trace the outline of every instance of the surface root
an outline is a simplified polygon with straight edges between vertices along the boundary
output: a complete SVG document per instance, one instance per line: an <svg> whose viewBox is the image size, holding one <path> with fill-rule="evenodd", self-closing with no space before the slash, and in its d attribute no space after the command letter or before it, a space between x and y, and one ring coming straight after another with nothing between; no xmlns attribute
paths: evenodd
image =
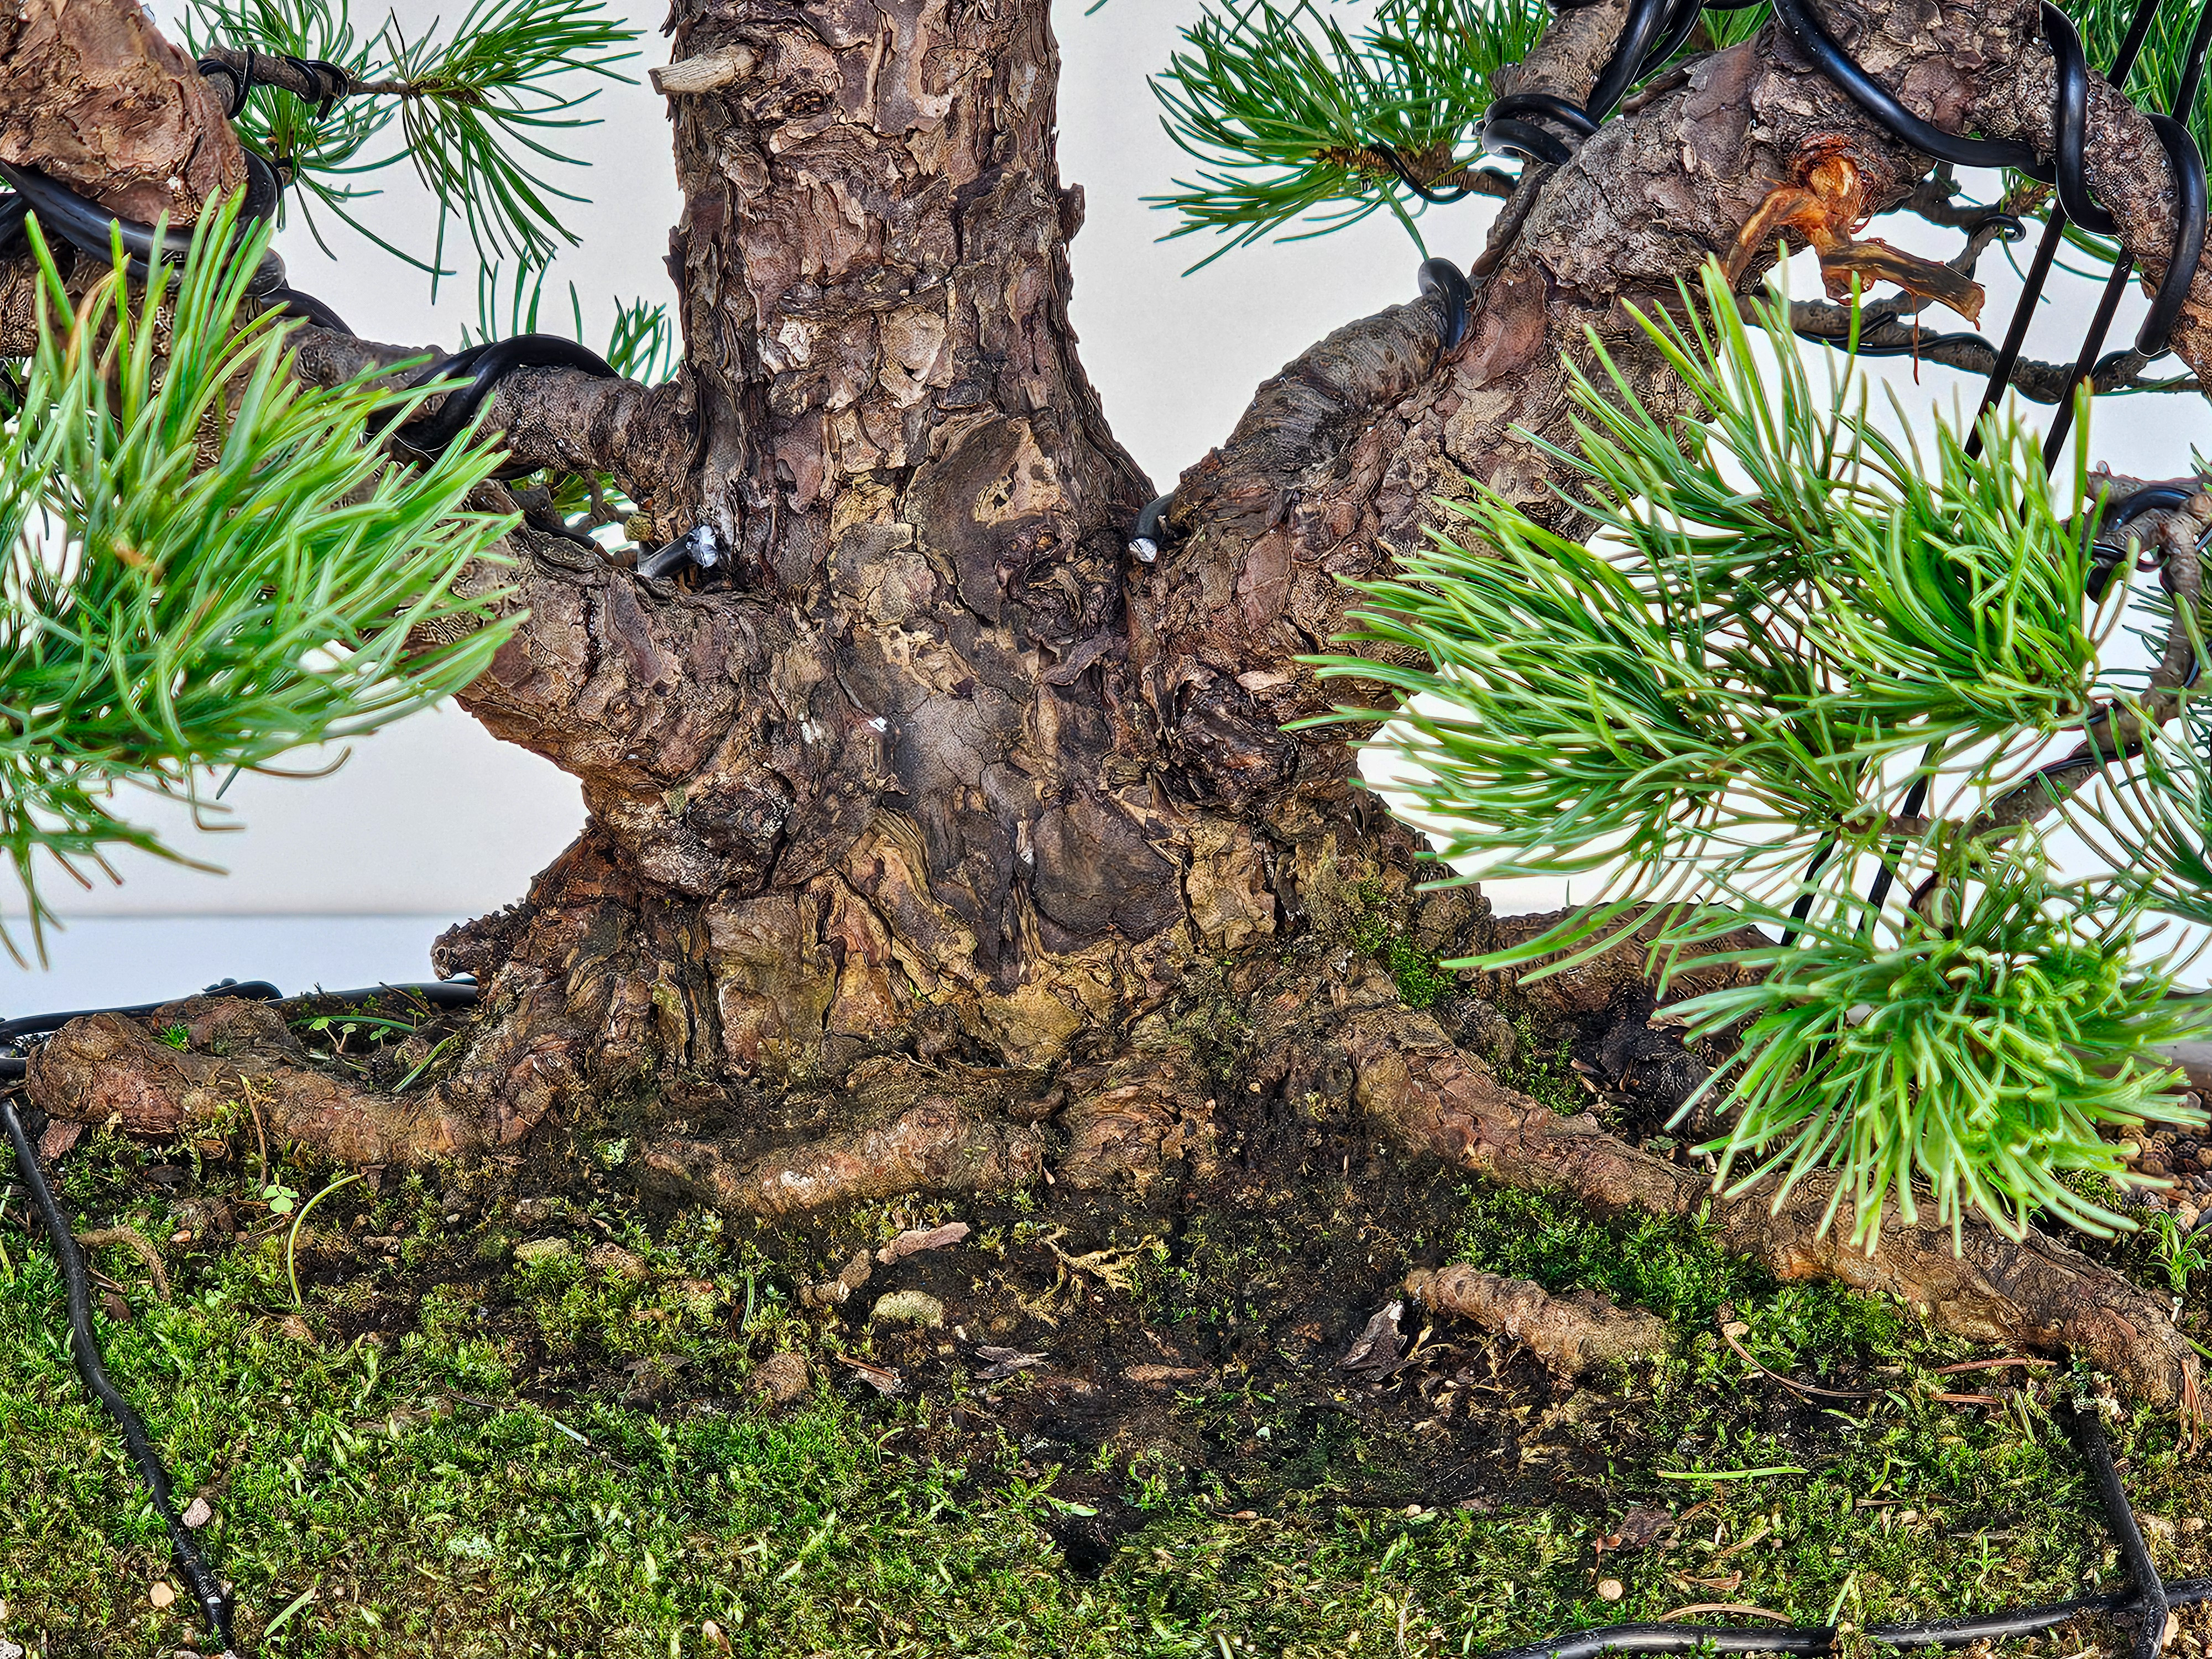
<svg viewBox="0 0 2212 1659"><path fill-rule="evenodd" d="M230 1133L252 1117L272 1143L295 1139L347 1164L410 1164L474 1149L483 1139L472 1118L449 1109L440 1091L404 1097L372 1091L332 1073L311 1068L304 1049L273 1007L236 999L194 997L167 1006L142 1018L108 1012L71 1021L33 1054L26 1074L31 1097L52 1118L166 1139ZM181 1033L181 1048L165 1038L165 1033Z"/></svg>
<svg viewBox="0 0 2212 1659"><path fill-rule="evenodd" d="M1001 1190L1026 1185L1037 1178L1043 1166L1043 1139L1033 1128L979 1119L948 1104L933 1102L917 1105L883 1126L822 1139L744 1161L715 1143L670 1140L650 1148L641 1161L641 1177L647 1186L670 1197L767 1217L786 1217L846 1203L878 1200L916 1191L939 1193Z"/></svg>
<svg viewBox="0 0 2212 1659"><path fill-rule="evenodd" d="M1665 1353L1670 1344L1670 1328L1664 1320L1641 1310L1623 1309L1586 1289L1554 1296L1533 1281L1497 1275L1462 1262L1435 1270L1416 1269L1404 1282L1407 1296L1432 1312L1465 1319L1530 1349L1553 1373L1571 1376L1606 1361L1647 1358Z"/></svg>
<svg viewBox="0 0 2212 1659"><path fill-rule="evenodd" d="M2042 1352L2068 1349L2111 1374L2145 1404L2197 1416L2199 1362L2157 1297L2033 1229L2017 1242L1975 1220L1965 1224L1956 1252L1949 1229L1907 1224L1891 1211L1870 1253L1852 1247L1853 1208L1846 1198L1825 1232L1820 1221L1833 1196L1835 1176L1826 1173L1804 1180L1777 1206L1773 1182L1761 1182L1731 1199L1715 1193L1703 1172L1639 1150L1607 1133L1591 1113L1566 1116L1502 1085L1479 1060L1455 1047L1427 1014L1391 1004L1349 1012L1334 1038L1355 1069L1355 1097L1369 1120L1408 1151L1434 1155L1504 1185L1564 1193L1601 1213L1639 1212L1705 1218L1721 1243L1762 1262L1784 1280L1829 1277L1863 1291L1893 1294L1920 1310L1938 1329L1972 1340Z"/></svg>

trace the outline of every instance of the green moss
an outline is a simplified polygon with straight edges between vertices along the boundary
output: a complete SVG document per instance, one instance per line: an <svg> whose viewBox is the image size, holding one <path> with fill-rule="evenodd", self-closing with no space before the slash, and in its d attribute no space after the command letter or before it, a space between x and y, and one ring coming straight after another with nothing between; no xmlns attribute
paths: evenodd
<svg viewBox="0 0 2212 1659"><path fill-rule="evenodd" d="M1534 1280L1553 1291L1584 1287L1694 1326L1709 1322L1721 1304L1769 1290L1771 1279L1747 1261L1722 1249L1695 1221L1644 1215L1616 1225L1558 1198L1510 1188L1468 1188L1468 1214L1454 1243L1455 1257L1493 1272Z"/></svg>
<svg viewBox="0 0 2212 1659"><path fill-rule="evenodd" d="M1722 1249L1700 1221L1644 1214L1622 1220L1606 1220L1549 1194L1484 1186L1465 1189L1468 1212L1454 1242L1455 1257L1498 1273L1532 1279L1555 1291L1582 1288L1663 1315L1684 1334L1705 1337L1709 1381L1742 1369L1711 1337L1726 1309L1750 1328L1739 1340L1759 1362L1780 1369L1809 1365L1820 1376L1843 1366L1896 1358L1929 1339L1895 1300L1858 1294L1832 1283L1778 1285L1764 1267Z"/></svg>
<svg viewBox="0 0 2212 1659"><path fill-rule="evenodd" d="M1308 1174L1182 1212L1171 1239L1139 1253L1133 1297L1088 1287L1043 1324L965 1338L1052 1352L1048 1366L987 1386L951 1333L890 1331L793 1304L792 1289L854 1249L947 1212L896 1200L788 1236L693 1211L646 1222L582 1180L563 1194L572 1248L506 1271L482 1265L433 1183L334 1194L325 1207L387 1235L439 1214L447 1254L422 1272L390 1278L362 1251L307 1286L307 1340L290 1335L281 1239L176 1256L174 1304L134 1296L136 1323L100 1325L116 1378L143 1409L183 1492L210 1492L210 1556L238 1589L242 1647L278 1659L432 1652L460 1659L719 1655L708 1620L738 1654L1000 1659L1447 1659L1721 1596L1684 1580L1742 1577L1724 1595L1808 1623L1966 1613L2119 1583L2079 1463L2039 1402L1981 1413L1933 1400L1963 1344L1935 1339L1899 1304L1826 1286L1778 1285L1685 1220L1603 1221L1550 1196L1369 1175L1330 1145ZM0 1312L0 1636L35 1650L157 1659L197 1644L183 1604L149 1606L167 1547L70 1370L51 1263L7 1233ZM1670 1357L1555 1391L1526 1356L1465 1329L1438 1328L1435 1366L1363 1380L1337 1368L1346 1340L1411 1265L1452 1257L1656 1309L1675 1323ZM929 1285L960 1321L1032 1266L1026 1294L1050 1281L1045 1233L1069 1223L1097 1228L1067 1246L1135 1246L1161 1218L1057 1207L1040 1219L967 1202L978 1231L964 1250L920 1258L866 1291ZM2169 1577L2212 1571L2190 1517L2212 1511L2212 1470L2184 1457L2172 1424L2142 1413L2114 1427L2130 1480ZM137 1188L127 1149L101 1145L64 1167L96 1195L87 1214L167 1201ZM1632 1506L1670 1510L1682 1523L1670 1541L1601 1559L1626 1596L1600 1601L1597 1546ZM765 1411L746 1387L762 1358L786 1349L810 1360L814 1386L787 1413ZM1807 1401L1758 1376L1717 1334L1726 1307L1761 1364L1863 1397ZM1165 1346L1193 1367L1170 1389L1124 1387L1115 1373ZM1038 1423L1103 1399L1129 1413L1078 1444ZM878 1397L832 1353L898 1365L910 1387ZM1071 1540L1109 1513L1115 1529L1086 1558ZM1100 1364L1077 1345L1109 1328L1120 1346ZM1775 1467L1807 1472L1741 1481L1684 1478ZM311 1588L316 1595L266 1641L267 1620Z"/></svg>
<svg viewBox="0 0 2212 1659"><path fill-rule="evenodd" d="M1493 1067L1500 1082L1569 1116L1586 1109L1590 1101L1572 1068L1572 1038L1564 1033L1548 1042L1540 1036L1524 1012L1511 1010L1506 1016L1516 1036L1512 1057Z"/></svg>
<svg viewBox="0 0 2212 1659"><path fill-rule="evenodd" d="M1438 957L1419 947L1405 934L1400 908L1380 882L1370 878L1348 889L1347 940L1363 954L1376 959L1391 975L1402 1000L1413 1008L1427 1009L1449 991L1456 981L1453 972L1440 967Z"/></svg>

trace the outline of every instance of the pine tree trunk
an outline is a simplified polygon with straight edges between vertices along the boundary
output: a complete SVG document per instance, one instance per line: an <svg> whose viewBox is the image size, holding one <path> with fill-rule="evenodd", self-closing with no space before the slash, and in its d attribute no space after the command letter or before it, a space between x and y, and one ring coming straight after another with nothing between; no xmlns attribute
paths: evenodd
<svg viewBox="0 0 2212 1659"><path fill-rule="evenodd" d="M1536 504L1557 471L1531 437L1567 439L1562 358L1586 361L1595 330L1656 410L1687 407L1626 313L1667 302L1709 254L1755 276L1771 251L1738 239L1768 199L1840 155L1856 175L1850 216L1895 204L1925 174L1773 34L1703 59L1523 193L1463 344L1445 353L1437 302L1422 299L1341 329L1261 388L1234 435L1182 481L1160 562L1134 562L1125 535L1153 488L1114 439L1076 356L1066 310L1082 195L1059 181L1053 149L1058 61L1043 0L850 6L677 0L673 58L717 60L722 85L669 97L685 213L672 240L687 362L674 387L612 393L556 373L514 377L495 412L520 450L613 465L645 494L662 537L711 528L726 561L705 583L653 582L561 542L518 532L524 626L465 701L484 725L581 779L591 822L519 907L448 933L435 960L488 988L469 1041L421 1104L271 1092L281 1128L366 1161L514 1145L554 1115L647 1102L665 1135L644 1159L647 1179L678 1197L780 1216L896 1192L1194 1180L1217 1155L1224 1073L1247 1104L1344 1103L1408 1151L1613 1208L1696 1209L1705 1176L1504 1089L1485 1066L1511 987L1466 983L1433 1014L1408 1008L1354 945L1363 916L1387 912L1436 954L1479 949L1510 930L1463 893L1411 899L1415 844L1358 786L1345 732L1283 729L1352 693L1301 665L1342 629L1351 579L1383 574L1469 477ZM1865 1262L1814 1241L1819 1205L1771 1217L1759 1194L1718 1212L1725 1234L1790 1273L1838 1273L1928 1303L1939 1321L1991 1340L2073 1345L2164 1404L2194 1399L2195 1360L2153 1299L2052 1241L1891 1235ZM2032 3L1991 0L1947 10L1936 39L1916 11L1869 4L1834 24L1862 60L1948 121L2047 141L2048 72ZM220 1090L220 1069L94 1021L58 1037L33 1069L40 1102L61 1116L172 1128ZM1646 1025L1632 949L1521 1000L1589 1050L1651 1044L1677 1101L1695 1060ZM2093 183L2157 270L2169 211L2142 118L2106 96ZM1522 87L1584 96L1620 24L1620 4L1566 12L1522 71ZM282 1034L242 1032L227 1064L284 1077ZM2212 276L2176 342L2200 374L2212 359ZM0 104L0 154L38 155L37 123ZM302 364L353 367L359 343L308 341Z"/></svg>

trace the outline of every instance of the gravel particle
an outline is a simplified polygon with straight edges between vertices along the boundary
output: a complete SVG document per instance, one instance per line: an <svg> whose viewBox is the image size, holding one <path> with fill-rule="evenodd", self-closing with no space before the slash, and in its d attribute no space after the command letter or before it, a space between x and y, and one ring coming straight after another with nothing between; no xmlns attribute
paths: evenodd
<svg viewBox="0 0 2212 1659"><path fill-rule="evenodd" d="M780 1351L767 1357L756 1368L750 1380L750 1388L773 1405L784 1406L805 1395L811 1384L808 1364L801 1356L789 1351Z"/></svg>

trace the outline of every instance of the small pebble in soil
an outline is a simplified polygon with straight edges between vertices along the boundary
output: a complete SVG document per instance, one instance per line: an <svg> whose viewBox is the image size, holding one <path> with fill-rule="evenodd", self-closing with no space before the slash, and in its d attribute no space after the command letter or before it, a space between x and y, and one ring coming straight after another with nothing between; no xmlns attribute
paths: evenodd
<svg viewBox="0 0 2212 1659"><path fill-rule="evenodd" d="M788 1351L780 1351L765 1358L756 1368L748 1383L751 1390L774 1405L786 1405L805 1395L811 1384L809 1368L802 1356Z"/></svg>
<svg viewBox="0 0 2212 1659"><path fill-rule="evenodd" d="M1609 1602L1617 1602L1623 1599L1625 1593L1625 1586L1621 1581L1615 1578L1607 1578L1600 1581L1596 1587L1596 1592L1600 1598Z"/></svg>

